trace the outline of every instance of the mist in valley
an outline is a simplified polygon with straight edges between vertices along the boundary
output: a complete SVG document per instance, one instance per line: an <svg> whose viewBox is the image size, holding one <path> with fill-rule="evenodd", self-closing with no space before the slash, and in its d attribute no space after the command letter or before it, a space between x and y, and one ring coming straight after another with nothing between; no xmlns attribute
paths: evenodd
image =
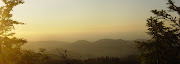
<svg viewBox="0 0 180 64"><path fill-rule="evenodd" d="M71 57L76 58L83 59L99 57L105 56L116 57L124 57L130 55L135 55L137 54L137 50L135 46L136 46L135 42L133 40L129 41L131 40L114 39L99 39L101 40L94 41L80 40L73 42L69 42L53 41L31 41L28 43L22 46L23 49L33 50L37 52L38 52L39 49L42 48L46 49L46 53L51 54L60 55L58 51L59 49L62 52L64 52L64 50L67 50L68 53ZM146 39L137 39L140 41L140 40L142 41Z"/></svg>

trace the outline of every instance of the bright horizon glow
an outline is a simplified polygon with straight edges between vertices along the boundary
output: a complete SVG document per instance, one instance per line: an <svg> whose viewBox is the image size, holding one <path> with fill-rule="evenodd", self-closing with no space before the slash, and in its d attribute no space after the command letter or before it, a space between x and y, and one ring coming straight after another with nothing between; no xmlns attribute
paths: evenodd
<svg viewBox="0 0 180 64"><path fill-rule="evenodd" d="M130 40L143 38L147 38L148 36L143 33L147 31L146 25L145 27L147 17L148 18L153 15L150 11L154 9L166 9L167 5L166 4L167 0L23 0L26 2L23 4L19 5L15 7L13 13L12 11L13 16L13 20L14 19L27 24L23 25L16 26L16 35L17 37L21 37L31 41L48 40L66 41L83 40L81 39L90 40L94 40L106 38L110 38L123 39ZM178 5L179 3L180 5L179 0L175 0Z"/></svg>

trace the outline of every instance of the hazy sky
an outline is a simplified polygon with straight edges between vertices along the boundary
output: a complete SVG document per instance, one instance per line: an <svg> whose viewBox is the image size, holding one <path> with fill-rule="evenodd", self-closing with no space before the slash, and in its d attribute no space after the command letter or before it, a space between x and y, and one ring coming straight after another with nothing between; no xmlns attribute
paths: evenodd
<svg viewBox="0 0 180 64"><path fill-rule="evenodd" d="M16 26L16 36L26 38L26 39L31 41L32 40L36 41L37 40L53 40L68 41L72 41L81 39L90 40L95 40L105 38L119 38L129 40L142 38L146 38L148 36L143 33L147 31L146 25L145 27L146 20L149 16L153 16L152 15L149 10L156 9L166 9L167 5L166 4L167 0L23 0L25 1L25 3L15 7L13 12L11 13L15 15L14 16L13 19L26 23L25 25ZM176 0L176 4L180 4L180 0Z"/></svg>

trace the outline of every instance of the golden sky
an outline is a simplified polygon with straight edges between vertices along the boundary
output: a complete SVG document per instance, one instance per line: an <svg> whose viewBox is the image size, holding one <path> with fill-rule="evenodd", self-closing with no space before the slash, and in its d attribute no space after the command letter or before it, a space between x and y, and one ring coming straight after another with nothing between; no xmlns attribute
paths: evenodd
<svg viewBox="0 0 180 64"><path fill-rule="evenodd" d="M145 24L147 18L153 15L149 12L154 9L159 9L159 10L168 8L166 4L167 0L23 0L26 2L23 4L19 5L15 7L13 13L12 11L13 17L13 19L26 23L27 24L23 25L16 26L16 36L19 37L26 38L26 39L31 41L44 40L53 40L68 41L72 41L81 39L90 40L96 40L104 38L114 38L118 39L119 38L129 40L143 38L147 37L148 36L143 33L147 31L147 29ZM179 5L180 1L176 0Z"/></svg>

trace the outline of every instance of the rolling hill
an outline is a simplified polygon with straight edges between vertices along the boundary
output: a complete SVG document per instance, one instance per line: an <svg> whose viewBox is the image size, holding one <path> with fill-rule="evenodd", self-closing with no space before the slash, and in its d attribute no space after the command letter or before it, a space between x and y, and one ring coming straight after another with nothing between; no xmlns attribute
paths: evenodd
<svg viewBox="0 0 180 64"><path fill-rule="evenodd" d="M67 49L69 56L76 58L89 58L105 56L119 57L123 57L128 55L132 55L138 53L136 52L135 43L132 41L128 41L120 39L102 39L97 41L91 42L85 40L81 40L74 42L71 43L58 41L37 41L29 42L22 47L23 49L27 49L31 50L38 51L39 48L45 48L47 51L47 53L52 54L59 55L59 54L58 50L63 53L65 49L66 51Z"/></svg>

